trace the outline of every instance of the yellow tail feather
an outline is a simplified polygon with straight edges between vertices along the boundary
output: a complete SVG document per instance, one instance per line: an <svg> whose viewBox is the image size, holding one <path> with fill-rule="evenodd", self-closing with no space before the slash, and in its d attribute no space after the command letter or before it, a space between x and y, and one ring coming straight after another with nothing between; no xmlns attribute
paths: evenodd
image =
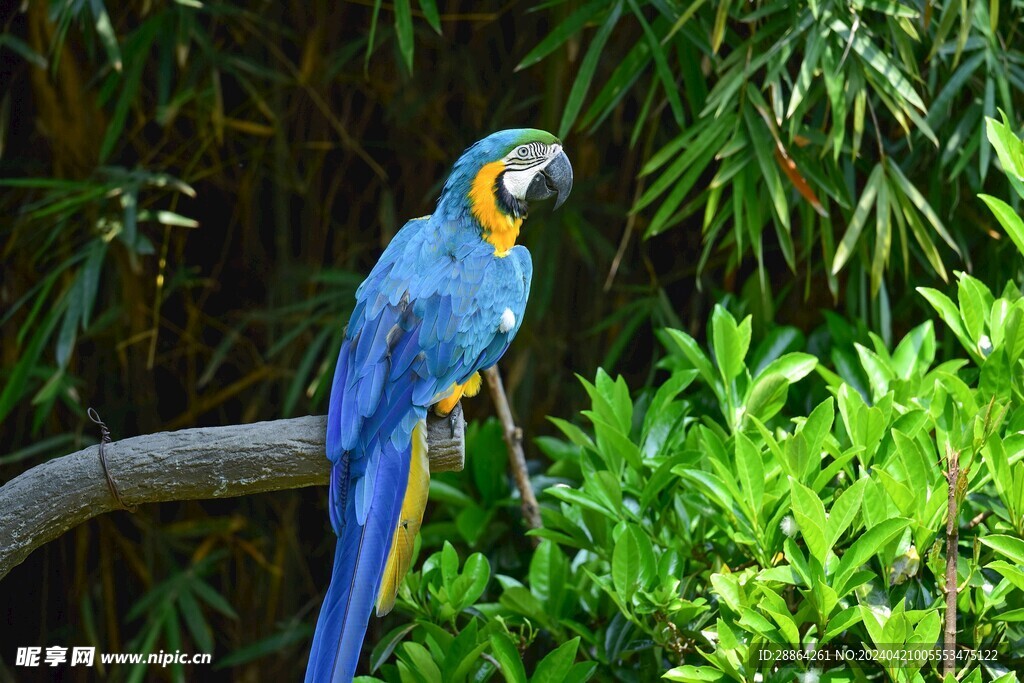
<svg viewBox="0 0 1024 683"><path fill-rule="evenodd" d="M408 482L398 524L395 530L390 553L386 562L381 585L378 595L376 612L379 617L390 612L395 603L399 587L410 567L414 542L420 529L427 500L430 481L425 421L421 420L413 430L411 455Z"/></svg>

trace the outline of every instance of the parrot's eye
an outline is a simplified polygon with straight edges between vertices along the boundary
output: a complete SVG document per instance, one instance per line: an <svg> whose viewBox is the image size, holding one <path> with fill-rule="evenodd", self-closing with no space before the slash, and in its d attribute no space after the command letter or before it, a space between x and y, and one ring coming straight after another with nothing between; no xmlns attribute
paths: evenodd
<svg viewBox="0 0 1024 683"><path fill-rule="evenodd" d="M529 154L529 150L524 147L520 147L517 151L517 155L521 158L526 158Z"/></svg>

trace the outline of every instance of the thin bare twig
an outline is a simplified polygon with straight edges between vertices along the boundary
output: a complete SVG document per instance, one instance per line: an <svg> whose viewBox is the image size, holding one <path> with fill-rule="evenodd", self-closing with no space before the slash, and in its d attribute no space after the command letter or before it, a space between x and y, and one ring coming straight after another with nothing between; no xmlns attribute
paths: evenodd
<svg viewBox="0 0 1024 683"><path fill-rule="evenodd" d="M531 485L522 446L522 430L515 424L501 377L495 365L483 371L497 413L503 429L503 436L507 446L512 473L521 496L523 517L526 524L530 529L538 529L542 527L539 504ZM539 539L533 537L534 546L539 544Z"/></svg>
<svg viewBox="0 0 1024 683"><path fill-rule="evenodd" d="M956 634L956 610L958 587L957 565L958 559L958 515L957 492L960 472L959 463L959 453L947 442L946 449L948 497L946 535L947 534L945 587L946 593L946 602L943 675L947 676L955 671Z"/></svg>

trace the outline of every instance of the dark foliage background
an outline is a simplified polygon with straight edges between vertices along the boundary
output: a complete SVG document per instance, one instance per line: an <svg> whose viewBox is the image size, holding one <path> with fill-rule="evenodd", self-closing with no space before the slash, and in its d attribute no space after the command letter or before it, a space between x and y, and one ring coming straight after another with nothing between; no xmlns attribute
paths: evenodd
<svg viewBox="0 0 1024 683"><path fill-rule="evenodd" d="M1 479L97 440L85 408L96 407L117 438L165 429L246 422L321 412L353 291L403 221L430 212L452 160L469 144L498 128L532 126L561 133L577 174L573 197L557 215L541 207L525 226L523 240L535 257L535 278L528 319L501 367L518 417L530 437L554 433L545 416L572 417L587 397L572 374L592 377L598 367L624 374L632 388L651 384L662 354L653 330L669 325L699 335L716 300L754 315L754 338L788 324L838 366L870 327L891 343L929 310L913 287L942 285L954 269L973 269L991 283L1015 276L1018 268L975 193L1006 193L983 134L982 118L1020 103L1024 83L1016 7L985 3L834 4L655 2L525 3L427 2L125 2L7 2L0 11L0 357ZM214 650L236 680L295 679L327 577L332 545L322 491L299 491L228 501L152 506L95 520L37 551L0 583L2 662L10 666L15 644L95 644L107 652L152 647ZM528 545L511 499L493 517L461 522L434 503L424 547L437 547L454 524L490 557L495 572L521 576ZM470 457L503 463L503 449L492 427L481 427ZM467 404L467 415L480 421L492 412L486 397ZM889 188L886 203L877 197L876 167ZM824 311L835 311L852 324L831 327ZM538 474L545 457L530 448Z"/></svg>

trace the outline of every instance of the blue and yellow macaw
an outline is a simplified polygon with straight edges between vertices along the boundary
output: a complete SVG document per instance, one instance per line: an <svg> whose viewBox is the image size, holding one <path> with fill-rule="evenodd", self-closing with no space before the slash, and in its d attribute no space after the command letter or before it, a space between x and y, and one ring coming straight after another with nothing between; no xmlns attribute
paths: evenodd
<svg viewBox="0 0 1024 683"><path fill-rule="evenodd" d="M331 581L318 619L305 679L307 683L346 682L353 679L371 610L382 616L393 608L399 585L410 565L413 543L421 524L429 483L425 420L428 409L445 416L464 395L471 396L480 389L480 371L496 364L520 328L529 292L533 266L528 251L515 242L531 201L555 197L556 209L572 190L572 169L558 139L543 130L513 129L494 133L473 145L456 162L433 215L409 221L396 235L356 294L356 303L339 354L331 392L326 445L332 468L329 493L330 521L338 538Z"/></svg>

